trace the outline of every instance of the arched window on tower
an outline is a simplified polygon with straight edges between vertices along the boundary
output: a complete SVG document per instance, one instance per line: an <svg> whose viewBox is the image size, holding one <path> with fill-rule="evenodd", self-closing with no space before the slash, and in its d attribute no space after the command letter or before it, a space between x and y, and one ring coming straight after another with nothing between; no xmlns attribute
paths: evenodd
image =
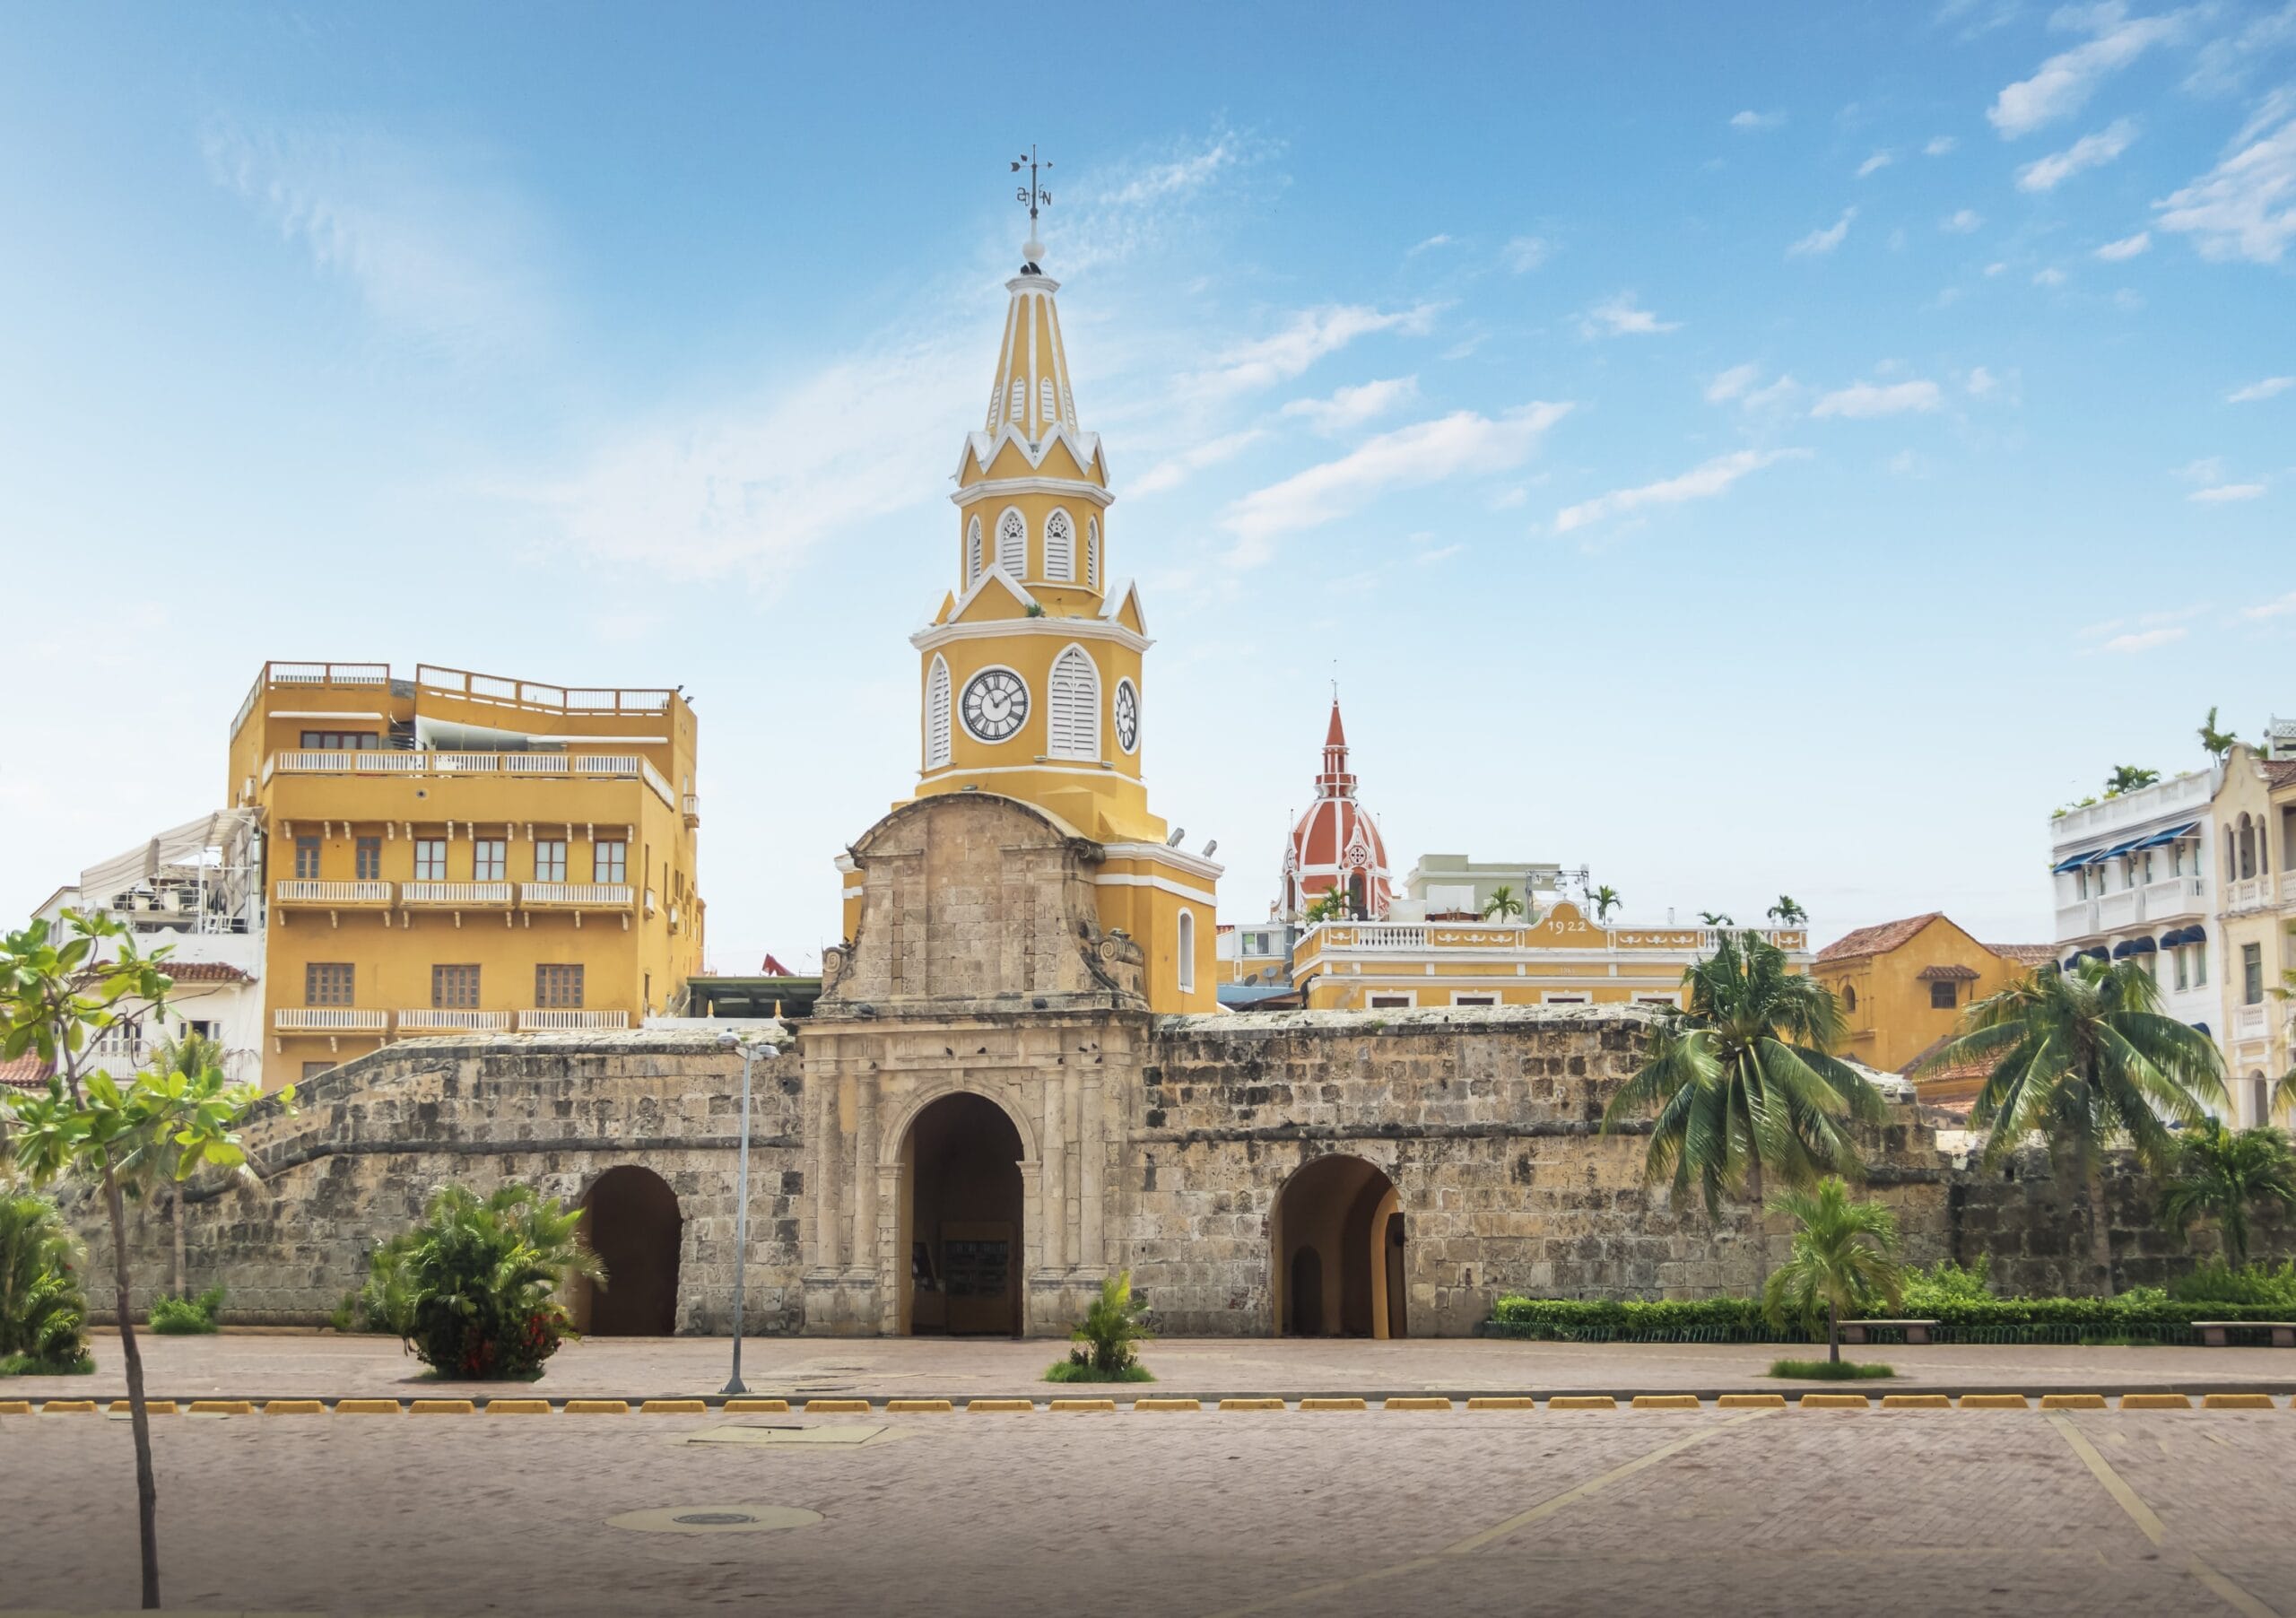
<svg viewBox="0 0 2296 1618"><path fill-rule="evenodd" d="M1064 510L1056 510L1046 519L1044 575L1048 579L1059 582L1073 582L1074 574L1074 535L1072 520Z"/></svg>
<svg viewBox="0 0 2296 1618"><path fill-rule="evenodd" d="M1096 518L1088 518L1086 556L1086 571L1085 581L1088 587L1097 591L1100 587L1100 536Z"/></svg>
<svg viewBox="0 0 2296 1618"><path fill-rule="evenodd" d="M1071 645L1059 655L1053 666L1049 683L1048 753L1055 758L1096 761L1100 755L1100 688L1096 665L1082 646Z"/></svg>
<svg viewBox="0 0 2296 1618"><path fill-rule="evenodd" d="M1178 916L1176 943L1178 987L1181 993L1193 993L1196 987L1196 923L1192 911L1183 908Z"/></svg>
<svg viewBox="0 0 2296 1618"><path fill-rule="evenodd" d="M952 761L952 677L944 658L935 656L929 673L926 708L926 765L928 770L944 767Z"/></svg>
<svg viewBox="0 0 2296 1618"><path fill-rule="evenodd" d="M1000 517L996 542L996 565L1016 582L1023 578L1026 559L1026 525L1022 514L1016 509L1008 508Z"/></svg>
<svg viewBox="0 0 2296 1618"><path fill-rule="evenodd" d="M965 584L968 588L980 578L983 562L983 538L980 519L976 514L970 520L968 527L965 573Z"/></svg>

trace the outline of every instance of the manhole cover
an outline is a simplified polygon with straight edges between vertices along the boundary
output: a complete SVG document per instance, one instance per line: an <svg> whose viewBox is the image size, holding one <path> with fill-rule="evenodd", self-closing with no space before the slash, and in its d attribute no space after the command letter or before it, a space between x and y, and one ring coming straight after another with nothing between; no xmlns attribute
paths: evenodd
<svg viewBox="0 0 2296 1618"><path fill-rule="evenodd" d="M658 1509L625 1513L607 1519L608 1526L631 1532L700 1535L774 1531L809 1526L822 1520L821 1513L800 1508L748 1504L733 1504Z"/></svg>

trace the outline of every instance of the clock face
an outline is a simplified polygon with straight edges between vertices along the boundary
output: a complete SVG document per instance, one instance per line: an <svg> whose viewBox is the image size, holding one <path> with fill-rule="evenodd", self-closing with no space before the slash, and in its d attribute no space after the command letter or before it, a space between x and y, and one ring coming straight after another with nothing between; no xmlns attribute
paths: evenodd
<svg viewBox="0 0 2296 1618"><path fill-rule="evenodd" d="M1126 753L1135 752L1138 744L1139 706L1136 690L1129 680L1120 680L1117 686L1114 700L1114 723L1117 738Z"/></svg>
<svg viewBox="0 0 2296 1618"><path fill-rule="evenodd" d="M1030 707L1028 689L1019 676L1007 669L989 668L974 676L965 688L961 709L966 728L979 740L993 743L1007 740L1018 732L1027 718Z"/></svg>

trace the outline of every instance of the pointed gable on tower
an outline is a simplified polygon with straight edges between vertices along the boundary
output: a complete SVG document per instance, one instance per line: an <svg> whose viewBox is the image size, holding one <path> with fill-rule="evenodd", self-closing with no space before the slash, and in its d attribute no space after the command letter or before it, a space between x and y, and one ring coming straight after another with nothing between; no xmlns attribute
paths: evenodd
<svg viewBox="0 0 2296 1618"><path fill-rule="evenodd" d="M1283 910L1288 918L1298 919L1318 900L1335 892L1344 895L1352 912L1370 919L1384 918L1393 897L1392 879L1382 838L1375 818L1355 799L1357 779L1352 772L1340 704L1335 694L1324 744L1321 770L1316 779L1316 797L1292 831L1284 860Z"/></svg>

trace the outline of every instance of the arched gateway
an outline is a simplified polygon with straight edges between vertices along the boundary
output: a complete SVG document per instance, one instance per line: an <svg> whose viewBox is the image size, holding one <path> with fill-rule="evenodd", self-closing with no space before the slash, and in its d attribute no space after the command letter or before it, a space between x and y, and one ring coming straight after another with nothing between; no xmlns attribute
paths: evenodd
<svg viewBox="0 0 2296 1618"><path fill-rule="evenodd" d="M1023 1143L1012 1120L996 1102L974 1092L943 1095L920 1109L910 1125L900 1153L900 1251L907 1256L899 1318L906 1335L1022 1335L1025 1274Z"/></svg>
<svg viewBox="0 0 2296 1618"><path fill-rule="evenodd" d="M1396 1187L1384 1172L1363 1159L1337 1154L1317 1159L1294 1173L1280 1193L1271 1226L1275 1330L1283 1335L1399 1338L1406 1335L1405 1223Z"/></svg>
<svg viewBox="0 0 2296 1618"><path fill-rule="evenodd" d="M577 1329L594 1335L669 1335L674 1334L683 1221L674 1192L659 1175L639 1165L613 1167L598 1177L584 1197L580 1235L606 1267L606 1285L602 1289L585 1278L576 1289L572 1309Z"/></svg>

